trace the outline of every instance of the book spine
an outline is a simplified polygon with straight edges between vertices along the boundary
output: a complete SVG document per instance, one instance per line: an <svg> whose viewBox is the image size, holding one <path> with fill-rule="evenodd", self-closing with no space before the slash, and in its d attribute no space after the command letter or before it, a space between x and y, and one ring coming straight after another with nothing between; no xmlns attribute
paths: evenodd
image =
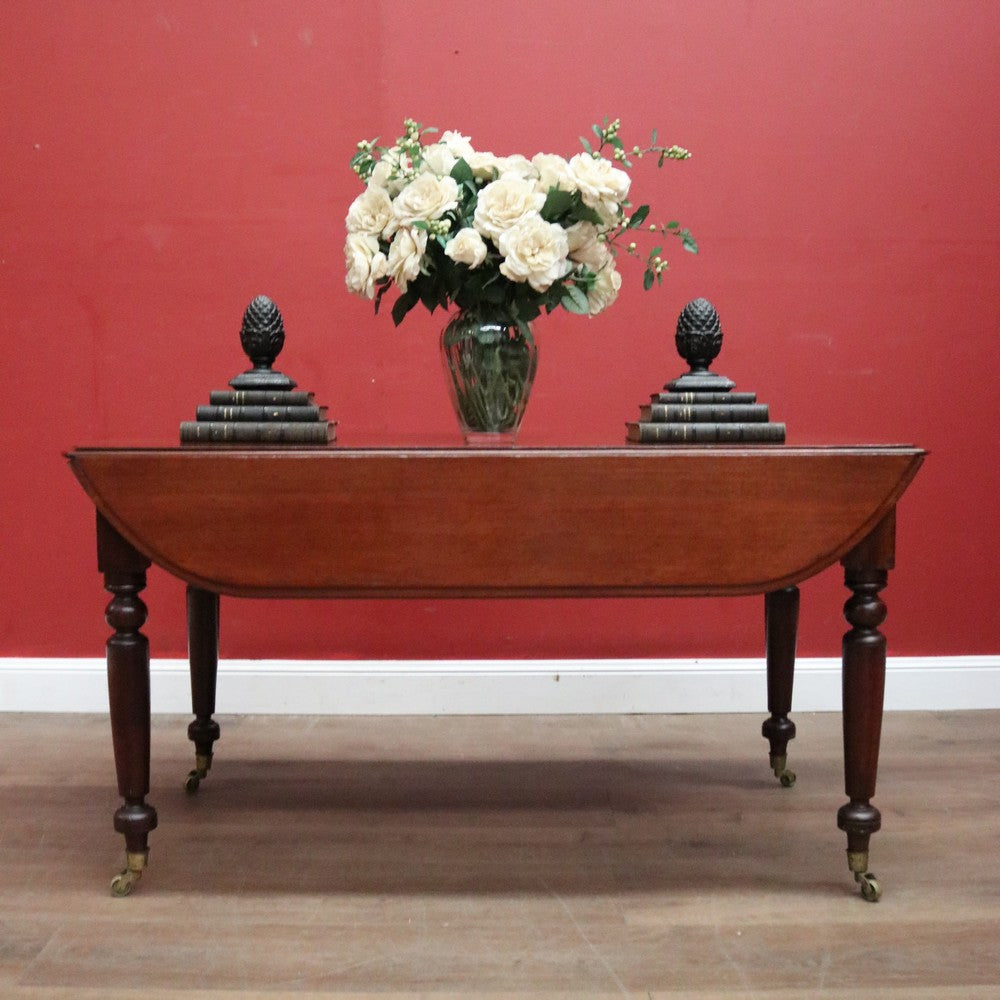
<svg viewBox="0 0 1000 1000"><path fill-rule="evenodd" d="M242 422L204 421L185 421L180 424L180 443L243 444L255 443L264 444L328 444L335 439L335 425L331 423Z"/></svg>
<svg viewBox="0 0 1000 1000"><path fill-rule="evenodd" d="M198 421L239 421L262 422L279 421L302 422L316 422L326 420L327 408L310 405L287 406L283 405L201 405L196 408L196 417Z"/></svg>
<svg viewBox="0 0 1000 1000"><path fill-rule="evenodd" d="M310 405L314 403L314 393L298 390L214 390L209 393L210 404L218 406L270 406L274 405L295 406Z"/></svg>
<svg viewBox="0 0 1000 1000"><path fill-rule="evenodd" d="M719 392L707 391L705 392L663 392L652 394L650 398L653 404L695 405L710 404L755 404L757 399L756 393L748 392Z"/></svg>
<svg viewBox="0 0 1000 1000"><path fill-rule="evenodd" d="M719 404L699 405L651 404L640 406L640 417L641 421L663 422L767 422L769 413L767 404L745 404L725 405Z"/></svg>
<svg viewBox="0 0 1000 1000"><path fill-rule="evenodd" d="M785 439L785 425L773 423L657 423L640 422L627 424L627 440L633 443L696 444L719 443L783 443Z"/></svg>

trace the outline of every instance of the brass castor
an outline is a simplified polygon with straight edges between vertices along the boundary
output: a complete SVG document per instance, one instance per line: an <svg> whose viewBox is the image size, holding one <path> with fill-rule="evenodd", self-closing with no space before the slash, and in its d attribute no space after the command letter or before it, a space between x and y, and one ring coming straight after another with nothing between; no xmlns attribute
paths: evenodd
<svg viewBox="0 0 1000 1000"><path fill-rule="evenodd" d="M185 790L188 794L192 794L198 790L201 780L207 777L208 772L211 766L211 755L196 754L196 766L186 777L184 785Z"/></svg>
<svg viewBox="0 0 1000 1000"><path fill-rule="evenodd" d="M878 902L881 897L882 891L881 887L875 876L870 872L855 872L855 881L859 884L862 897L867 901L873 903Z"/></svg>
<svg viewBox="0 0 1000 1000"><path fill-rule="evenodd" d="M773 755L771 758L771 766L782 787L789 788L795 784L796 778L796 773L787 768L787 755Z"/></svg>
<svg viewBox="0 0 1000 1000"><path fill-rule="evenodd" d="M110 889L113 896L120 898L130 895L141 876L148 858L148 852L141 852L137 853L127 852L127 866L121 873L112 879Z"/></svg>

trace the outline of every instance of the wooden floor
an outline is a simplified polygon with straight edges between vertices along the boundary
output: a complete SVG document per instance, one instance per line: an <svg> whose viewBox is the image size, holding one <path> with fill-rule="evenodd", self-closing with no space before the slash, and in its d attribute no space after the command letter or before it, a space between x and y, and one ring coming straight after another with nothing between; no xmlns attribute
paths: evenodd
<svg viewBox="0 0 1000 1000"><path fill-rule="evenodd" d="M1000 998L1000 712L894 714L886 717L878 797L884 829L873 838L872 867L885 887L880 904L863 902L850 876L834 813L843 800L839 715L800 715L789 765L799 774L794 789L782 789L770 774L758 716L367 718L223 717L214 771L195 796L181 789L191 762L184 718L154 720L152 800L160 812L148 871L131 898L112 899L107 885L123 862L123 846L110 821L117 804L107 721L93 716L0 715L0 998L37 1000L377 998L699 998L713 997L969 1000Z"/></svg>

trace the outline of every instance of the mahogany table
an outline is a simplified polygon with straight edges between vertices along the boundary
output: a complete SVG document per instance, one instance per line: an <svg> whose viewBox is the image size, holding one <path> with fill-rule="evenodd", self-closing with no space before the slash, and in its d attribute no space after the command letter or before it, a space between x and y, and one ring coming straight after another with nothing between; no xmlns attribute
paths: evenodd
<svg viewBox="0 0 1000 1000"><path fill-rule="evenodd" d="M151 563L188 583L187 602L196 763L187 783L192 792L208 772L219 727L214 716L220 594L244 597L655 597L764 594L768 716L763 725L775 774L786 787L795 781L787 762L799 596L797 584L839 561L851 594L843 610L850 627L843 639L843 718L846 803L837 814L838 827L847 833L848 862L866 900L877 900L882 889L868 868L869 839L880 826L880 813L871 803L876 783L885 672L884 606L879 594L893 565L896 504L921 465L925 452L910 446L797 448L780 446L667 448L641 447L591 449L112 449L80 448L68 454L69 464L97 508L98 565L112 598L107 608L107 663L115 763L122 802L113 825L125 837L127 866L111 885L116 896L130 893L148 860L148 835L157 825L156 809L147 802L150 764L149 644L140 630L147 613L140 596Z"/></svg>

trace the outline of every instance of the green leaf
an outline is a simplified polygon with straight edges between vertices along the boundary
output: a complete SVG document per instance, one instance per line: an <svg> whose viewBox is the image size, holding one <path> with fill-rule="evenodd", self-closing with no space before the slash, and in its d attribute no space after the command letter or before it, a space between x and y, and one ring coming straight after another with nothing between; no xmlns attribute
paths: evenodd
<svg viewBox="0 0 1000 1000"><path fill-rule="evenodd" d="M651 289L655 279L654 271L648 270L644 273L643 284L643 288L647 291Z"/></svg>
<svg viewBox="0 0 1000 1000"><path fill-rule="evenodd" d="M560 303L564 309L572 313L579 314L589 314L589 305L587 297L585 293L572 282L566 285L563 289Z"/></svg>
<svg viewBox="0 0 1000 1000"><path fill-rule="evenodd" d="M549 222L555 222L572 208L574 203L574 193L556 188L550 188L540 212L542 218Z"/></svg>
<svg viewBox="0 0 1000 1000"><path fill-rule="evenodd" d="M422 287L419 296L420 301L429 312L433 312L439 303L439 293L432 282L422 283Z"/></svg>
<svg viewBox="0 0 1000 1000"><path fill-rule="evenodd" d="M527 325L538 317L541 312L541 305L537 302L530 301L525 303L519 315L516 319L517 324L523 333L530 338L530 329Z"/></svg>
<svg viewBox="0 0 1000 1000"><path fill-rule="evenodd" d="M503 304L505 297L505 289L498 283L492 283L485 286L483 290L484 300L494 304Z"/></svg>
<svg viewBox="0 0 1000 1000"><path fill-rule="evenodd" d="M588 140L581 135L580 140L582 145L586 152L591 153L593 152L593 148Z"/></svg>
<svg viewBox="0 0 1000 1000"><path fill-rule="evenodd" d="M626 228L635 228L645 221L651 208L647 205L643 205L638 207L635 212L628 221Z"/></svg>
<svg viewBox="0 0 1000 1000"><path fill-rule="evenodd" d="M377 283L377 291L374 298L374 314L377 316L382 298L391 286L392 282L389 278L382 278Z"/></svg>
<svg viewBox="0 0 1000 1000"><path fill-rule="evenodd" d="M573 207L572 216L576 221L587 221L599 226L603 225L604 221L598 213L593 209L583 204L577 192L576 202Z"/></svg>
<svg viewBox="0 0 1000 1000"><path fill-rule="evenodd" d="M667 229L674 230L679 228L679 222L675 221L671 221L666 224L665 228Z"/></svg>
<svg viewBox="0 0 1000 1000"><path fill-rule="evenodd" d="M474 189L474 175L472 169L464 158L458 158L449 175L460 184L472 184Z"/></svg>
<svg viewBox="0 0 1000 1000"><path fill-rule="evenodd" d="M411 286L407 292L400 296L393 306L391 315L395 326L399 326L407 314L417 303L419 299L418 295Z"/></svg>

